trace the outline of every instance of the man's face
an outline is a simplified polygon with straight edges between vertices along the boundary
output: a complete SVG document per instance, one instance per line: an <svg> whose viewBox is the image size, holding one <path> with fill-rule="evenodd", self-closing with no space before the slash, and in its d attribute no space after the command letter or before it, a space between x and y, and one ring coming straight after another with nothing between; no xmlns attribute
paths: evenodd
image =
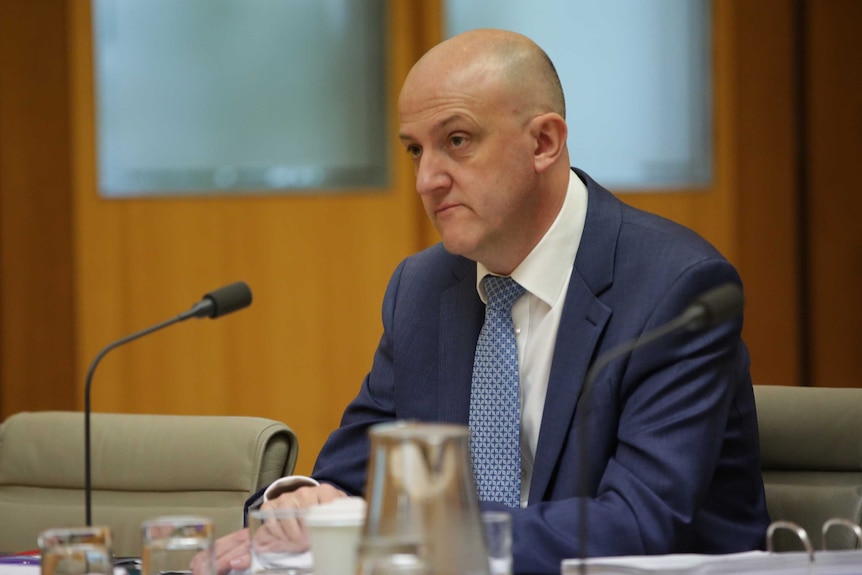
<svg viewBox="0 0 862 575"><path fill-rule="evenodd" d="M464 74L430 73L408 78L399 98L400 138L414 164L416 187L428 215L438 231L448 251L481 262L497 273L508 273L523 258L535 242L535 222L540 205L538 194L534 193L535 172L532 161L533 146L528 127L529 122L517 100L508 96L497 81L483 73L471 74L466 70Z"/></svg>

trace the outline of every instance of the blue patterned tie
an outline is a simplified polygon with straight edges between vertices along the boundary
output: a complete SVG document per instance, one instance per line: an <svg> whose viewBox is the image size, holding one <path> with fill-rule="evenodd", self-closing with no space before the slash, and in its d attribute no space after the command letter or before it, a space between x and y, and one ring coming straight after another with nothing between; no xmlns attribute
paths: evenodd
<svg viewBox="0 0 862 575"><path fill-rule="evenodd" d="M514 301L526 291L511 278L488 275L481 280L488 299L485 321L479 336L475 354L471 389L469 423L471 434L471 450L479 500L500 502L515 508L520 507L521 473L520 450L520 405L518 353L511 312Z"/></svg>

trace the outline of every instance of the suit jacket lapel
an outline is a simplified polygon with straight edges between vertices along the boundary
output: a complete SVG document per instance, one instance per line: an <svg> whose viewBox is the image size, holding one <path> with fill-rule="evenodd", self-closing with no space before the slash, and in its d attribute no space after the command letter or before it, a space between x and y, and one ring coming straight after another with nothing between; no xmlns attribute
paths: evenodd
<svg viewBox="0 0 862 575"><path fill-rule="evenodd" d="M617 240L621 223L620 202L581 171L575 170L588 187L588 205L585 226L578 250L563 309L550 372L547 393L533 470L529 501L539 501L550 487L558 461L563 455L564 442L573 423L579 395L587 371L594 357L597 343L613 312L598 297L612 282Z"/></svg>
<svg viewBox="0 0 862 575"><path fill-rule="evenodd" d="M476 291L475 282L475 263L469 261L469 266L463 267L456 284L440 295L439 352L440 363L439 370L440 379L439 386L440 391L439 412L441 420L466 425L469 419L470 386L476 342L484 320L484 306Z"/></svg>

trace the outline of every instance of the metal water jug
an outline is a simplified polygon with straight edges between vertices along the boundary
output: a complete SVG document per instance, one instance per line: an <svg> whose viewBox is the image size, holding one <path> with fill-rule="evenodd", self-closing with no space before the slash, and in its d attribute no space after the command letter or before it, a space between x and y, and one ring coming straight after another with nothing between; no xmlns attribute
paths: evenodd
<svg viewBox="0 0 862 575"><path fill-rule="evenodd" d="M374 426L369 432L371 447L366 488L367 514L363 529L361 549L415 548L416 557L429 575L489 575L489 564L469 450L469 431L467 426L398 421Z"/></svg>

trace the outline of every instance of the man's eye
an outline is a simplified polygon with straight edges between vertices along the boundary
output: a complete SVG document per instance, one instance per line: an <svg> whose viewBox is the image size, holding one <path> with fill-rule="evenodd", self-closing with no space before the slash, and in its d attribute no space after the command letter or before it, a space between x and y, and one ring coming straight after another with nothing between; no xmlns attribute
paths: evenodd
<svg viewBox="0 0 862 575"><path fill-rule="evenodd" d="M450 139L450 144L454 147L456 148L461 146L466 143L467 139L465 137L461 136L452 136Z"/></svg>
<svg viewBox="0 0 862 575"><path fill-rule="evenodd" d="M421 148L415 145L411 145L406 147L406 150L409 156L413 157L411 158L416 158L420 156L421 152Z"/></svg>

